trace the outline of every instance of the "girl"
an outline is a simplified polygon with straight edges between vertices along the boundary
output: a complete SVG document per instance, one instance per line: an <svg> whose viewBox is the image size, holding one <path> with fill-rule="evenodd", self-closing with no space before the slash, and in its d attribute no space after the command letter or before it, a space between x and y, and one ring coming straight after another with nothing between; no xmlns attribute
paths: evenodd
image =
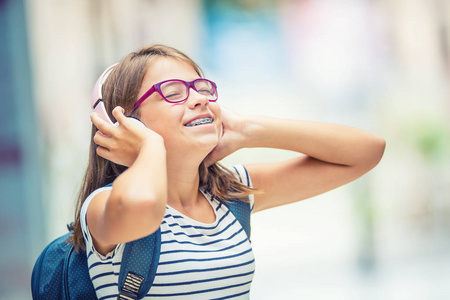
<svg viewBox="0 0 450 300"><path fill-rule="evenodd" d="M151 234L161 228L161 255L155 278L147 297L153 299L201 299L224 298L247 299L254 271L254 258L247 235L223 202L235 198L250 202L253 212L299 201L330 190L356 179L377 165L383 154L385 142L382 138L358 129L330 124L254 116L243 116L220 107L215 83L203 78L200 68L184 54L175 49L160 45L153 45L130 54L113 68L102 87L103 103L116 125L109 124L95 113L91 113L92 131L89 163L79 195L73 241L77 248L86 247L90 274L99 299L117 298L117 283L124 244ZM282 162L241 165L228 170L216 163L239 148L268 147L299 152L297 157ZM143 125L129 117L139 119Z"/></svg>

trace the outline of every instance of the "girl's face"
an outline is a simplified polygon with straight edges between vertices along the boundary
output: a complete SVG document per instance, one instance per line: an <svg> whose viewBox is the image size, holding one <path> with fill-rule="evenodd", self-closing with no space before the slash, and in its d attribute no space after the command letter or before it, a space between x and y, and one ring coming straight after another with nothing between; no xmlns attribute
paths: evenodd
<svg viewBox="0 0 450 300"><path fill-rule="evenodd" d="M193 150L205 156L217 145L221 132L222 123L220 106L215 102L210 102L207 97L198 93L192 87L189 91L189 96L186 101L179 103L170 103L164 100L160 94L156 92L149 96L145 101L140 104L140 119L146 126L162 136L168 153L175 152L186 154L188 150ZM200 77L189 64L180 60L162 57L155 60L146 71L139 93L138 99L155 84L165 80L174 79L180 79L186 81L191 81ZM213 122L194 126L185 126L196 120L210 118L214 121Z"/></svg>

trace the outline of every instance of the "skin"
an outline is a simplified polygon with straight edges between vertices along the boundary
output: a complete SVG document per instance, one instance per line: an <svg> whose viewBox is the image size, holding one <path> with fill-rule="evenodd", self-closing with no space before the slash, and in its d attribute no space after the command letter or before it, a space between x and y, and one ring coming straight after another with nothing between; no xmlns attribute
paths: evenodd
<svg viewBox="0 0 450 300"><path fill-rule="evenodd" d="M165 102L158 93L154 93L141 104L141 120L145 126L125 117L121 107L114 108L113 114L120 126L110 126L93 112L90 119L99 130L94 138L99 156L130 167L114 181L112 190L99 193L93 199L88 209L87 216L90 231L97 251L102 254L108 253L119 243L125 243L148 235L157 230L163 218L166 204L197 221L212 224L215 220L214 211L199 190L199 180L198 167L202 161L211 164L242 148L265 147L295 151L299 153L297 157L281 162L246 165L254 187L264 192L255 195L254 212L295 202L323 193L356 179L377 165L383 154L386 143L382 138L359 129L333 124L257 116L243 116L220 107L218 102L210 102L192 89L186 102L175 104ZM199 77L191 66L181 61L168 58L160 58L147 69L139 94L144 94L153 84L169 79L179 79L190 81ZM183 126L197 117L206 115L213 118L213 124L190 127ZM223 125L223 137L219 136Z"/></svg>

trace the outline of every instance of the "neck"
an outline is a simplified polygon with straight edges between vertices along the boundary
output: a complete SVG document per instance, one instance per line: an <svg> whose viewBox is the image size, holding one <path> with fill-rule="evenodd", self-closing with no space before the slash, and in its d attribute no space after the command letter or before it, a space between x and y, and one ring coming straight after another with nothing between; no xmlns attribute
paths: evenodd
<svg viewBox="0 0 450 300"><path fill-rule="evenodd" d="M167 159L168 193L168 204L174 207L180 207L189 208L195 206L198 198L199 183L200 181L198 170L200 163L194 159L186 159L185 157L172 159L169 155Z"/></svg>

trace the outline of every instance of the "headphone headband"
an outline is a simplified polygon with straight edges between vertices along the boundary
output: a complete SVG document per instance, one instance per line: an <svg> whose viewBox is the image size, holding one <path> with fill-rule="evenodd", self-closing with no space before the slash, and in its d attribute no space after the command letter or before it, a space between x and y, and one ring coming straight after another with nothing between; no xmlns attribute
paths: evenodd
<svg viewBox="0 0 450 300"><path fill-rule="evenodd" d="M101 75L96 82L93 89L91 96L91 107L93 110L95 112L103 119L109 123L113 125L115 124L110 120L110 119L106 111L105 106L102 100L102 86L106 80L106 79L112 70L117 64L118 63L116 63L106 69Z"/></svg>
<svg viewBox="0 0 450 300"><path fill-rule="evenodd" d="M102 86L106 80L112 69L118 64L116 63L107 68L100 76L96 82L93 89L91 96L91 108L94 108L96 104L99 100L102 100Z"/></svg>

